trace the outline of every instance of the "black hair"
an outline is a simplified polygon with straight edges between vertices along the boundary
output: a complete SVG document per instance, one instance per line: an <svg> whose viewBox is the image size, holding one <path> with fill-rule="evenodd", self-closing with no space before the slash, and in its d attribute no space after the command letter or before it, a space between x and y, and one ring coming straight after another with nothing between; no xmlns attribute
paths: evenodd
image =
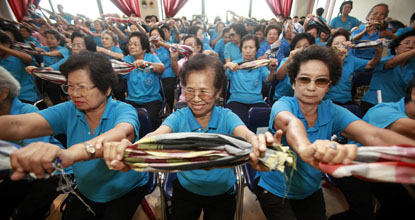
<svg viewBox="0 0 415 220"><path fill-rule="evenodd" d="M130 40L134 37L138 37L140 40L142 48L146 53L150 53L151 51L150 44L148 38L146 34L141 32L132 32L128 40L127 45L129 44ZM127 48L127 52L129 53L128 49L128 45Z"/></svg>
<svg viewBox="0 0 415 220"><path fill-rule="evenodd" d="M212 71L214 75L214 86L216 90L216 92L219 92L222 88L225 83L226 79L225 71L224 68L223 64L219 59L218 57L214 56L208 55L201 53L202 54L197 54L190 58L184 65L183 70L181 73L181 81L184 87L185 86L187 85L187 79L190 74L195 71L197 71L206 70L204 71L212 70Z"/></svg>
<svg viewBox="0 0 415 220"><path fill-rule="evenodd" d="M301 52L294 55L291 62L287 65L287 69L291 84L294 84L296 78L302 64L311 60L317 60L321 61L326 64L329 70L329 74L332 85L336 85L341 77L342 69L342 65L339 57L335 53L334 51L326 47L318 45L313 45L308 47Z"/></svg>
<svg viewBox="0 0 415 220"><path fill-rule="evenodd" d="M51 34L54 35L54 36L61 46L62 46L62 41L64 44L64 39L62 37L59 32L53 29L49 29L45 31L44 32L45 37L47 34Z"/></svg>
<svg viewBox="0 0 415 220"><path fill-rule="evenodd" d="M19 42L25 43L24 37L23 37L18 29L13 25L6 25L2 27L2 30L6 32L11 32L13 35L16 41Z"/></svg>
<svg viewBox="0 0 415 220"><path fill-rule="evenodd" d="M269 31L273 29L276 29L278 33L279 36L281 33L281 27L278 25L268 25L265 29L264 33L265 37L266 37Z"/></svg>
<svg viewBox="0 0 415 220"><path fill-rule="evenodd" d="M370 14L373 12L374 8L379 7L377 6L382 6L386 7L387 11L386 12L385 18L387 18L389 13L389 9L388 5L384 3L379 3L381 4L378 4L372 7L366 17L367 22L369 19Z"/></svg>
<svg viewBox="0 0 415 220"><path fill-rule="evenodd" d="M259 48L260 47L258 39L256 38L257 37L250 34L248 34L246 35L241 39L240 46L240 51L242 51L243 45L243 44L245 41L254 40L256 49L257 52Z"/></svg>
<svg viewBox="0 0 415 220"><path fill-rule="evenodd" d="M150 18L150 20L153 16L156 20L157 23L159 20L157 16L155 15L151 15Z"/></svg>
<svg viewBox="0 0 415 220"><path fill-rule="evenodd" d="M223 30L223 34L227 33L231 30L230 29L229 27L225 27Z"/></svg>
<svg viewBox="0 0 415 220"><path fill-rule="evenodd" d="M326 46L329 47L331 47L334 39L338 36L344 36L346 39L346 41L349 41L350 37L350 32L343 28L339 28L327 42Z"/></svg>
<svg viewBox="0 0 415 220"><path fill-rule="evenodd" d="M401 41L409 37L414 36L415 36L415 30L411 30L411 31L405 33L394 39L389 45L390 51L392 55L396 55L395 49L400 45Z"/></svg>
<svg viewBox="0 0 415 220"><path fill-rule="evenodd" d="M410 18L410 23L414 22L415 20L415 13L413 13Z"/></svg>
<svg viewBox="0 0 415 220"><path fill-rule="evenodd" d="M194 35L191 34L186 36L185 37L183 41L185 42L187 39L191 38L195 38L196 40L197 46L200 46L201 48L202 49L198 52L202 52L203 50L203 44L201 40Z"/></svg>
<svg viewBox="0 0 415 220"><path fill-rule="evenodd" d="M0 43L5 44L9 43L10 45L9 49L10 48L13 48L13 42L9 35L4 31L0 30Z"/></svg>
<svg viewBox="0 0 415 220"><path fill-rule="evenodd" d="M91 81L102 94L106 95L109 88L114 89L117 84L117 78L112 67L110 60L104 55L100 53L87 51L83 51L77 54L72 54L65 63L62 64L59 68L60 72L67 78L70 73L77 70L83 69L89 72Z"/></svg>
<svg viewBox="0 0 415 220"><path fill-rule="evenodd" d="M24 25L22 25L19 27L25 29L28 33L32 34L33 32L30 28Z"/></svg>
<svg viewBox="0 0 415 220"><path fill-rule="evenodd" d="M75 37L83 38L85 43L86 47L87 50L92 52L96 52L96 43L92 37L90 36L85 35L79 32L73 32L71 36L71 41L72 43Z"/></svg>
<svg viewBox="0 0 415 220"><path fill-rule="evenodd" d="M341 5L339 9L339 14L343 13L342 12L342 8L343 10L344 5L349 4L351 5L351 9L353 9L353 2L351 1L344 1Z"/></svg>
<svg viewBox="0 0 415 220"><path fill-rule="evenodd" d="M165 41L167 40L165 36L164 32L161 28L155 27L151 28L151 29L149 33L150 37L151 35L151 33L155 30L157 30L158 31L161 38Z"/></svg>
<svg viewBox="0 0 415 220"><path fill-rule="evenodd" d="M257 25L254 30L254 34L255 33L259 31L262 31L264 34L265 28L265 26L263 25Z"/></svg>
<svg viewBox="0 0 415 220"><path fill-rule="evenodd" d="M321 8L321 7L317 9L316 12L318 16L322 16L324 12L324 8Z"/></svg>
<svg viewBox="0 0 415 220"><path fill-rule="evenodd" d="M244 25L242 24L237 23L233 23L230 27L230 29L232 29L239 35L240 35L241 40L246 34L248 34L246 30Z"/></svg>
<svg viewBox="0 0 415 220"><path fill-rule="evenodd" d="M409 101L415 101L415 100L412 100L411 96L412 94L412 90L415 89L415 81L414 81L415 79L412 79L407 86L406 89L404 101L406 103L411 102Z"/></svg>
<svg viewBox="0 0 415 220"><path fill-rule="evenodd" d="M298 42L299 41L303 39L307 39L310 44L311 45L315 44L315 39L311 34L307 33L304 32L304 33L297 34L292 40L290 46L290 51L294 50L296 45Z"/></svg>
<svg viewBox="0 0 415 220"><path fill-rule="evenodd" d="M318 26L315 24L309 24L305 30L305 32L306 32L313 29L317 29L317 33L319 33L320 32Z"/></svg>
<svg viewBox="0 0 415 220"><path fill-rule="evenodd" d="M298 16L294 16L293 18L298 18Z"/></svg>
<svg viewBox="0 0 415 220"><path fill-rule="evenodd" d="M197 36L197 33L199 30L200 29L204 30L199 26L194 25L188 28L188 33L189 35L193 35Z"/></svg>

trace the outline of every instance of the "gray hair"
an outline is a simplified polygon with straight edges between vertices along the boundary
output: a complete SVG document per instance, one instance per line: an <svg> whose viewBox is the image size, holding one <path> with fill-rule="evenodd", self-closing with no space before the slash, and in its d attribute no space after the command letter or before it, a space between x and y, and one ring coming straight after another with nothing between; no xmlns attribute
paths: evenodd
<svg viewBox="0 0 415 220"><path fill-rule="evenodd" d="M20 85L18 81L11 75L11 73L1 66L0 67L0 89L3 88L8 88L9 90L8 99L12 99L18 96L20 92Z"/></svg>
<svg viewBox="0 0 415 220"><path fill-rule="evenodd" d="M105 34L106 34L110 35L114 43L114 45L117 45L118 41L118 38L117 34L116 34L113 32L109 30L106 30L101 33L101 37Z"/></svg>

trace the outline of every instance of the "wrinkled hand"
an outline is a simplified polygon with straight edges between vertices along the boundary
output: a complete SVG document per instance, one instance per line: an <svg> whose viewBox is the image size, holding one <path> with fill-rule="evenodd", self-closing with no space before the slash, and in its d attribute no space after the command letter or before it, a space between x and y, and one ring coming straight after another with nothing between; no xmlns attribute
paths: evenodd
<svg viewBox="0 0 415 220"><path fill-rule="evenodd" d="M278 144L278 146L281 142L282 134L283 134L282 130L277 130L277 131L274 137L270 132L266 132L265 134L260 134L248 140L252 145L253 146L253 150L254 151L249 154L250 158L250 163L252 167L253 168L260 171L269 171L269 169L260 163L258 158L263 158L265 155L265 151L266 153L267 146L270 146L274 144Z"/></svg>
<svg viewBox="0 0 415 220"><path fill-rule="evenodd" d="M10 161L12 168L14 172L10 178L13 180L19 180L25 177L29 173L31 172L35 174L37 178L45 178L45 173L53 171L53 167L52 163L57 159L55 158L60 158L61 162L64 167L67 167L71 165L76 162L73 154L69 150L65 150L56 145L48 143L40 142L36 142L28 145L23 148L15 151L10 155Z"/></svg>
<svg viewBox="0 0 415 220"><path fill-rule="evenodd" d="M137 68L141 68L146 65L147 62L141 59L137 59L139 60L134 61L133 65Z"/></svg>
<svg viewBox="0 0 415 220"><path fill-rule="evenodd" d="M239 70L240 68L238 64L237 63L229 62L225 65L230 69L230 70L234 72L235 71Z"/></svg>
<svg viewBox="0 0 415 220"><path fill-rule="evenodd" d="M308 146L302 147L298 149L298 153L303 160L314 167L318 169L318 163L323 162L329 164L338 164L340 163L345 164L349 164L354 160L357 155L357 146L353 144L347 144L343 145L333 141L325 140L318 140ZM334 149L333 146L337 146Z"/></svg>
<svg viewBox="0 0 415 220"><path fill-rule="evenodd" d="M24 68L26 69L25 70L27 73L32 75L33 73L33 69L38 68L35 66L28 66Z"/></svg>
<svg viewBox="0 0 415 220"><path fill-rule="evenodd" d="M122 160L124 156L124 152L127 147L128 146L132 144L128 139L124 139L120 142L108 142L104 143L104 152L103 150L104 159L109 169L118 170L125 172L129 171L130 167L122 161Z"/></svg>

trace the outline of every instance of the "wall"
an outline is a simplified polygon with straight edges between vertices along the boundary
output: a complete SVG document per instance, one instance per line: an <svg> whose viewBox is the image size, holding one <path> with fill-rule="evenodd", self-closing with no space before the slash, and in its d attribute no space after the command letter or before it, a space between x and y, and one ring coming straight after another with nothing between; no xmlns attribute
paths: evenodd
<svg viewBox="0 0 415 220"><path fill-rule="evenodd" d="M11 20L15 20L15 17L9 6L8 2L5 0L0 0L0 17L1 17Z"/></svg>
<svg viewBox="0 0 415 220"><path fill-rule="evenodd" d="M350 15L355 17L362 21L362 22L366 22L365 18L370 9L375 5L381 3L386 3L389 7L389 16L396 20L400 21L406 25L408 25L410 16L415 12L415 1L413 0L362 0L356 1L353 1L353 8Z"/></svg>
<svg viewBox="0 0 415 220"><path fill-rule="evenodd" d="M157 15L160 21L161 16L160 9L159 11L160 0L139 0L140 4L140 7L141 17L144 18L148 15ZM143 4L145 2L147 3L147 7L144 7ZM151 8L150 4L152 1L153 5Z"/></svg>
<svg viewBox="0 0 415 220"><path fill-rule="evenodd" d="M310 13L312 9L314 4L314 0L294 0L295 2L292 9L291 14L292 18L294 16L302 17L300 16L305 16Z"/></svg>

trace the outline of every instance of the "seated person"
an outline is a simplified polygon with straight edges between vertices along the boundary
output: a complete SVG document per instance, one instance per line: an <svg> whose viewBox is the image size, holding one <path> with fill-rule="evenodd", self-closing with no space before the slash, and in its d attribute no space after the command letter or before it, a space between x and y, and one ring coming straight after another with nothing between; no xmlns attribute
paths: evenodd
<svg viewBox="0 0 415 220"><path fill-rule="evenodd" d="M247 34L247 32L244 26L245 25L235 23L230 26L230 35L231 41L225 45L224 53L225 63L229 62L233 60L241 59L242 55L240 49L240 42L243 37Z"/></svg>

